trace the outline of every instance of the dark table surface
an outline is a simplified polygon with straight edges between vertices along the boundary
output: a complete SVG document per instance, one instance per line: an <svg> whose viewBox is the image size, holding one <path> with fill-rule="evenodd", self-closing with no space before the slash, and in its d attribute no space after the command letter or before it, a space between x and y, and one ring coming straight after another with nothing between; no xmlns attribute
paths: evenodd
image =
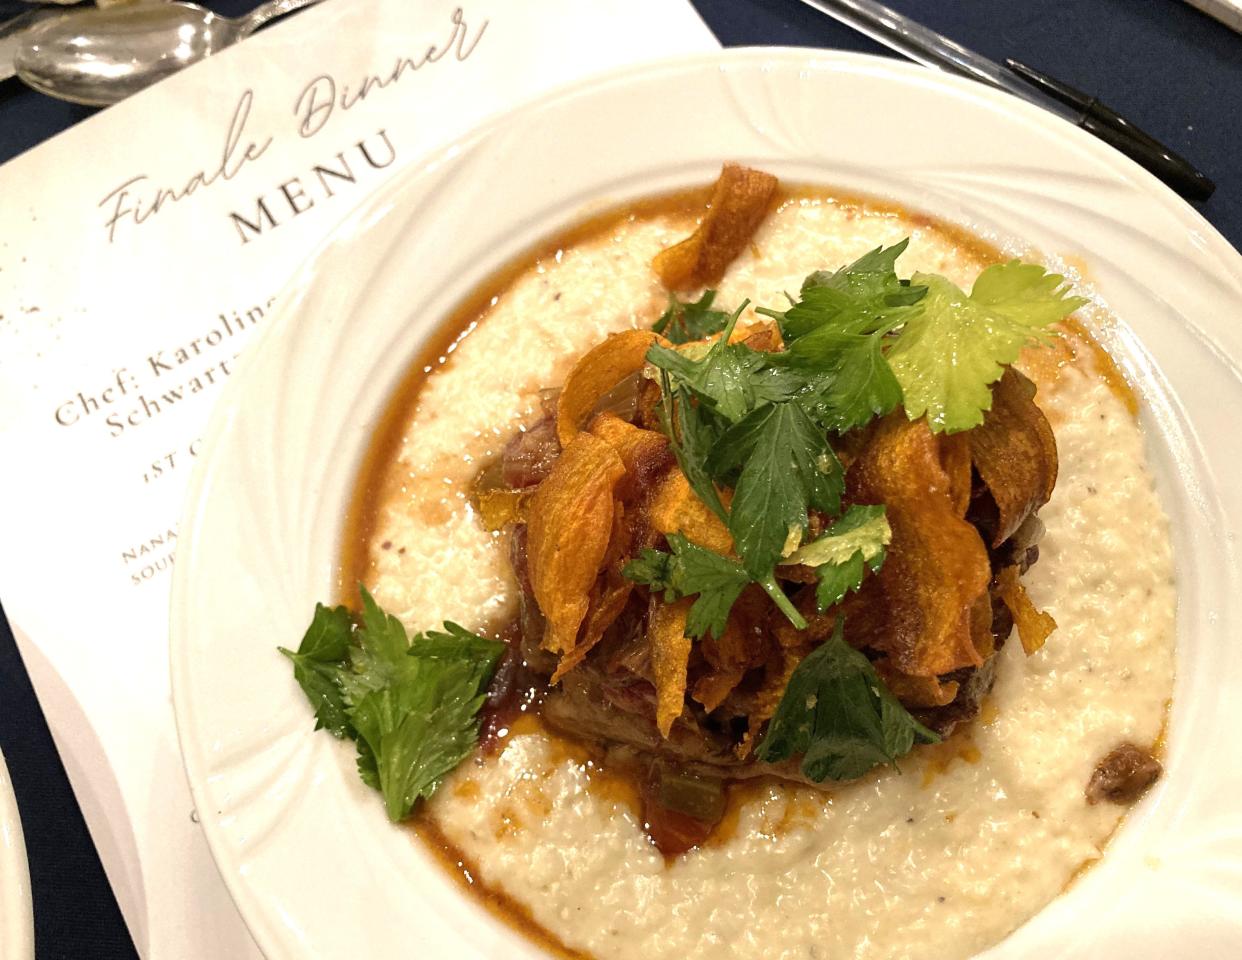
<svg viewBox="0 0 1242 960"><path fill-rule="evenodd" d="M1013 56L1094 94L1200 167L1218 183L1216 195L1198 208L1236 247L1242 244L1242 37L1178 0L888 0L892 6L995 60ZM74 798L7 624L0 609L0 747L7 759L23 821L33 892L38 960L115 960L136 955ZM880 47L793 0L692 0L723 45L805 45L884 53ZM41 97L12 80L0 83L0 162L10 159L90 115L94 111ZM205 6L232 16L254 5L253 0L206 0ZM0 0L0 22L22 9L16 0ZM0 537L0 549L15 549Z"/></svg>

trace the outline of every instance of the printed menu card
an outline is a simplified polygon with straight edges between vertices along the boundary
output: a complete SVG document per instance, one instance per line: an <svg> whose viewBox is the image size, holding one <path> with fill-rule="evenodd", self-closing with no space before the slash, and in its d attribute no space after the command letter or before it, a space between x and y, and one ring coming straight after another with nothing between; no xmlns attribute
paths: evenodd
<svg viewBox="0 0 1242 960"><path fill-rule="evenodd" d="M487 118L578 77L644 60L714 48L715 41L685 0L328 0L114 107L0 168L0 447L7 459L0 490L0 595L77 796L140 954L160 960L258 957L210 859L182 771L169 692L167 640L168 599L183 493L213 401L238 368L245 345L278 309L283 283L351 208L381 184Z"/></svg>

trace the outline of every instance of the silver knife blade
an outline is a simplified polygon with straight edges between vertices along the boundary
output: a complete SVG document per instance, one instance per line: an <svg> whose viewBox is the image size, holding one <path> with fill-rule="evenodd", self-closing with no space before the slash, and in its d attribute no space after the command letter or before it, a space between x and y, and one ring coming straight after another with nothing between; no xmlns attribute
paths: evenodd
<svg viewBox="0 0 1242 960"><path fill-rule="evenodd" d="M1076 114L1063 105L1033 88L995 62L914 21L874 0L801 0L807 5L906 57L925 66L969 78L1020 97L1066 119L1076 119Z"/></svg>
<svg viewBox="0 0 1242 960"><path fill-rule="evenodd" d="M25 34L31 27L47 18L64 12L65 7L39 7L25 12L0 24L0 82L15 75L14 58Z"/></svg>

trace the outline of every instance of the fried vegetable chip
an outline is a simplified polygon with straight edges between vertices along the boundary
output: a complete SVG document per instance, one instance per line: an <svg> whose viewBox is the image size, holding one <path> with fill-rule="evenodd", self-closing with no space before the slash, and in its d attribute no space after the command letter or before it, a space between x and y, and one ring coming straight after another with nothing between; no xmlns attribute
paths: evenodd
<svg viewBox="0 0 1242 960"><path fill-rule="evenodd" d="M696 682L692 695L709 713L718 708L743 679L746 671L738 669L731 671L715 671L704 675Z"/></svg>
<svg viewBox="0 0 1242 960"><path fill-rule="evenodd" d="M847 474L847 493L852 503L884 503L893 535L884 566L846 602L846 638L855 647L870 647L886 653L900 672L914 676L931 677L983 663L972 637L971 611L991 580L989 558L977 530L956 512L948 476L942 466L937 438L922 419L910 422L899 409L874 427Z"/></svg>
<svg viewBox="0 0 1242 960"><path fill-rule="evenodd" d="M589 652L599 643L605 632L620 615L624 609L633 589L633 583L618 576L614 577L610 575L607 583L595 598L591 599L579 642L561 658L550 680L551 685L558 683L565 674L581 664Z"/></svg>
<svg viewBox="0 0 1242 960"><path fill-rule="evenodd" d="M614 414L606 412L596 416L590 424L589 431L609 443L619 455L626 469L626 477L618 491L623 500L630 500L673 464L673 459L668 440L663 434L632 425Z"/></svg>
<svg viewBox="0 0 1242 960"><path fill-rule="evenodd" d="M939 437L941 464L948 479L950 499L958 516L964 517L970 504L972 475L971 450L968 432L946 434Z"/></svg>
<svg viewBox="0 0 1242 960"><path fill-rule="evenodd" d="M687 682L687 672L692 640L684 634L691 601L685 598L669 605L658 599L653 599L648 626L648 638L653 676L657 694L657 726L661 735L667 740L674 722L682 713Z"/></svg>
<svg viewBox="0 0 1242 960"><path fill-rule="evenodd" d="M634 583L621 574L633 548L634 532L628 520L624 503L618 500L614 505L612 531L603 562L603 570L589 594L587 613L575 646L562 656L549 682L555 685L567 673L582 663L586 656L600 641L608 629L622 613L633 591Z"/></svg>
<svg viewBox="0 0 1242 960"><path fill-rule="evenodd" d="M705 505L691 489L685 475L675 467L663 479L652 500L649 519L652 529L664 535L675 532L681 533L694 544L722 555L730 555L733 550L733 539L723 521Z"/></svg>
<svg viewBox="0 0 1242 960"><path fill-rule="evenodd" d="M995 653L995 639L992 632L993 615L992 606L992 597L986 592L977 598L971 610L969 619L972 642L981 659L986 660Z"/></svg>
<svg viewBox="0 0 1242 960"><path fill-rule="evenodd" d="M696 682L692 696L710 712L715 709L735 689L749 669L763 664L772 650L765 624L768 612L768 600L762 591L753 586L747 588L735 602L724 632L719 638L709 633L699 640L698 648L710 670Z"/></svg>
<svg viewBox="0 0 1242 960"><path fill-rule="evenodd" d="M625 474L624 463L610 444L590 433L579 433L561 454L548 477L537 487L528 508L528 567L533 594L548 623L542 646L561 655L571 650L589 606L589 594L603 565L613 532L615 489Z"/></svg>
<svg viewBox="0 0 1242 960"><path fill-rule="evenodd" d="M1046 612L1038 610L1030 599L1021 580L1016 565L1002 569L997 575L998 593L1013 617L1024 650L1028 656L1039 650L1057 625L1053 617Z"/></svg>
<svg viewBox="0 0 1242 960"><path fill-rule="evenodd" d="M889 660L883 659L874 664L878 674L888 688L905 707L929 708L947 705L953 701L959 689L959 684L955 681L941 682L937 677L915 677L897 671Z"/></svg>
<svg viewBox="0 0 1242 960"><path fill-rule="evenodd" d="M714 187L708 209L699 227L690 237L662 251L655 257L652 267L669 290L689 289L717 283L728 266L746 247L769 210L778 185L777 179L772 175L735 164L725 164Z"/></svg>
<svg viewBox="0 0 1242 960"><path fill-rule="evenodd" d="M1055 438L1046 418L1034 401L1035 385L1015 369L1009 368L993 387L993 402L981 425L965 434L969 439L972 460L998 507L999 521L992 545L997 547L1011 536L1028 516L1049 500L1056 481L1058 465Z"/></svg>
<svg viewBox="0 0 1242 960"><path fill-rule="evenodd" d="M617 386L624 378L642 369L647 351L657 340L657 335L648 330L628 330L611 336L582 356L571 370L558 397L556 418L557 432L562 448L567 446L581 430L601 399Z"/></svg>

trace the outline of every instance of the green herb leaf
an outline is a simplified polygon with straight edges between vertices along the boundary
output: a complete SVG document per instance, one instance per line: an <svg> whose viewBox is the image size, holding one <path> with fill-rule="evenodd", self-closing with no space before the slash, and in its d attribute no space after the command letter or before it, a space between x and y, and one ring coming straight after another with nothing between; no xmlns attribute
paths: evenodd
<svg viewBox="0 0 1242 960"><path fill-rule="evenodd" d="M697 302L683 302L670 293L669 305L653 327L653 331L662 335L675 345L704 339L723 330L729 321L730 312L711 309L716 295L716 290L705 290Z"/></svg>
<svg viewBox="0 0 1242 960"><path fill-rule="evenodd" d="M805 658L795 670L755 755L762 761L776 763L801 754L801 772L814 782L851 780L861 776L880 763L893 762L912 748L915 742L936 742L940 738L913 718L888 691L865 656L844 642L843 619L838 618L833 636Z"/></svg>
<svg viewBox="0 0 1242 960"><path fill-rule="evenodd" d="M317 728L324 727L338 737L348 736L357 740L359 777L382 793L389 818L395 821L407 816L416 801L433 793L442 778L469 754L477 740L480 710L488 683L505 645L476 635L453 623L446 623L443 630L417 634L411 644L400 621L383 611L362 587L363 615L356 627L345 607L327 608L320 605L297 654L280 648L294 663L295 674L316 711Z"/></svg>
<svg viewBox="0 0 1242 960"><path fill-rule="evenodd" d="M926 289L901 280L895 274L895 262L908 245L908 238L887 248L880 247L866 254L853 263L834 272L820 271L808 276L802 286L799 300L783 313L763 309L756 311L778 319L783 337L788 345L821 328L844 333L868 333L885 326L892 326L908 313L906 309L924 297Z"/></svg>
<svg viewBox="0 0 1242 960"><path fill-rule="evenodd" d="M351 629L349 611L343 605L332 608L317 603L314 616L296 653L280 646L279 651L293 662L294 676L315 709L316 729L325 729L338 738L346 737L350 727L339 679L348 652Z"/></svg>
<svg viewBox="0 0 1242 960"><path fill-rule="evenodd" d="M816 594L818 609L822 612L841 601L848 592L860 588L867 569L878 571L884 560L886 547L891 541L891 531L883 505L852 505L823 535L797 550L784 563L816 567L819 578Z"/></svg>
<svg viewBox="0 0 1242 960"><path fill-rule="evenodd" d="M722 341L713 346L703 358L697 359L690 355L654 343L646 357L653 365L668 372L681 385L686 387L700 400L731 422L739 420L757 404L756 382L764 365L762 354L740 344L727 344Z"/></svg>
<svg viewBox="0 0 1242 960"><path fill-rule="evenodd" d="M407 816L417 799L431 796L443 778L474 750L479 728L478 712L485 699L485 689L504 645L475 636L470 653L458 660L441 657L411 658L416 668L389 686L368 693L352 711L352 721L361 741L366 741L390 821L396 822Z"/></svg>
<svg viewBox="0 0 1242 960"><path fill-rule="evenodd" d="M414 669L413 662L406 656L409 642L404 627L397 618L383 611L364 587L360 587L363 608L362 621L354 635L355 644L350 650L350 669L343 674L340 681L347 705L355 706L370 692L384 689Z"/></svg>
<svg viewBox="0 0 1242 960"><path fill-rule="evenodd" d="M503 644L498 641L483 638L453 622L445 621L443 631L430 630L415 635L408 647L407 656L422 659L486 662L490 657L494 661L503 651Z"/></svg>
<svg viewBox="0 0 1242 960"><path fill-rule="evenodd" d="M901 389L882 351L887 329L868 334L838 333L825 328L795 343L788 355L790 365L803 368L806 385L798 399L816 421L826 430L842 433L864 425L875 417L887 415L901 403Z"/></svg>
<svg viewBox="0 0 1242 960"><path fill-rule="evenodd" d="M950 433L970 429L982 423L984 412L992 407L990 385L1002 375L1004 365L1014 362L1025 345L1050 339L1047 327L1087 303L1083 298L1071 296L1063 277L1017 260L987 268L976 280L970 296L941 276L916 274L913 281L927 286L928 292L917 315L908 321L886 356L902 389L906 414L913 419L926 415L933 431Z"/></svg>
<svg viewBox="0 0 1242 960"><path fill-rule="evenodd" d="M810 275L803 284L799 300L783 313L760 309L760 313L778 317L788 347L784 353L777 354L771 362L802 374L804 386L800 400L816 421L827 430L842 432L865 424L874 417L887 414L901 402L901 390L883 354L886 336L918 313L918 301L925 295L926 287L911 285L895 276L895 261L908 245L908 239L888 248L877 248L850 265L834 272L820 272Z"/></svg>
<svg viewBox="0 0 1242 960"><path fill-rule="evenodd" d="M672 387L667 372L663 372L662 387L664 402L661 415L662 425L678 464L693 491L722 521L727 523L728 515L712 477L706 467L710 452L724 430L719 418L702 405L693 404L685 393ZM677 424L676 430L671 424L674 417Z"/></svg>
<svg viewBox="0 0 1242 960"><path fill-rule="evenodd" d="M745 302L730 317L718 340L705 349L700 344L678 351L654 343L648 352L647 361L671 376L678 387L688 392L726 420L735 423L762 404L788 399L802 387L802 379L791 375L781 366L772 362L774 354L759 352L741 343L728 343L736 322L749 302Z"/></svg>
<svg viewBox="0 0 1242 960"><path fill-rule="evenodd" d="M737 562L691 543L682 534L672 533L667 537L672 553L646 549L623 569L622 575L635 582L647 585L654 592L663 592L665 602L672 602L687 596L698 595L687 616L686 635L698 638L710 633L716 637L722 636L732 607L744 588L751 582L750 576Z"/></svg>
<svg viewBox="0 0 1242 960"><path fill-rule="evenodd" d="M766 579L791 542L796 547L808 525L808 508L814 508L833 516L839 511L843 480L842 467L829 446L825 435L797 403L779 403L761 407L721 438L720 443L737 443L740 449L736 453L712 451L712 463L728 464L745 459L738 476L730 511L729 528L745 569L757 582Z"/></svg>

